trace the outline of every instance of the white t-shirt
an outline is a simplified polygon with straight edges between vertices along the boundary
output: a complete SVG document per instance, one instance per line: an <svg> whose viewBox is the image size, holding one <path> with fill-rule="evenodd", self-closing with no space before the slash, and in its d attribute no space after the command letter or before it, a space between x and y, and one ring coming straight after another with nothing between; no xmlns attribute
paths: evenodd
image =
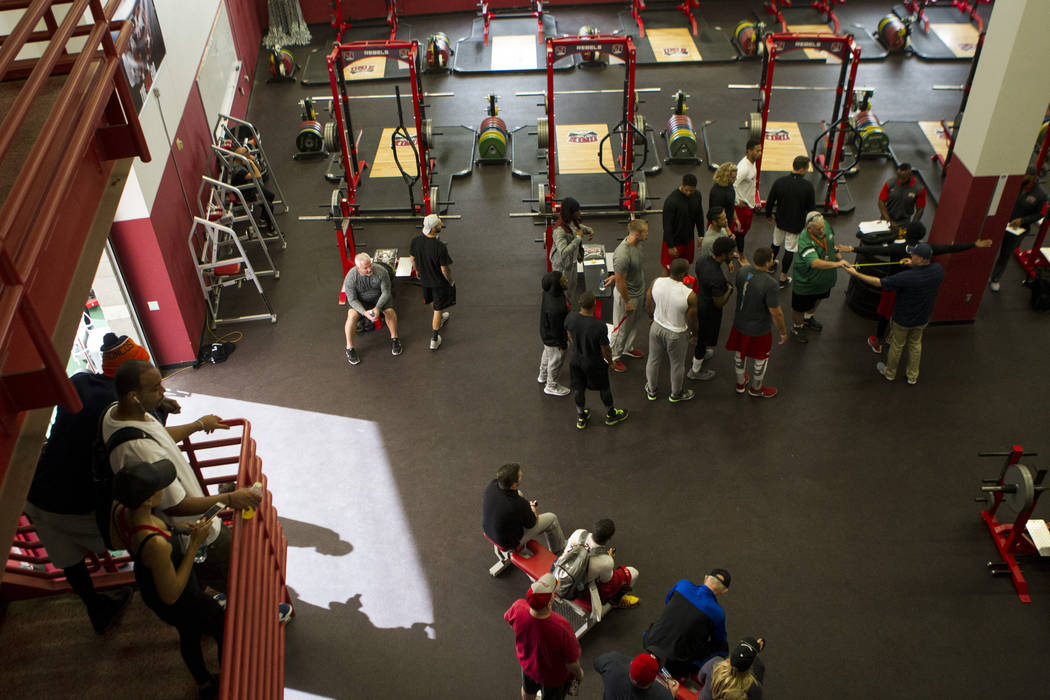
<svg viewBox="0 0 1050 700"><path fill-rule="evenodd" d="M164 426L147 412L145 421L132 421L116 420L112 416L117 407L113 406L107 412L102 423L102 436L105 441L119 429L125 427L138 428L149 434L153 439L143 438L126 442L114 448L110 455L111 467L115 474L128 464L139 462L153 462L163 459L169 459L175 467L177 479L164 489L162 502L155 508L155 514L170 525L180 522L194 522L202 515L172 516L165 514L165 510L183 501L187 496L202 497L207 495L201 487L195 474L181 451ZM220 532L221 522L216 517L212 521L207 543L213 542Z"/></svg>
<svg viewBox="0 0 1050 700"><path fill-rule="evenodd" d="M599 554L588 557L588 571L587 582L595 581L606 583L611 579L615 569L615 563L613 557L607 554ZM587 539L583 540L584 529L578 529L572 533L566 544L565 551L582 542L589 550L597 546L592 534L588 534Z"/></svg>
<svg viewBox="0 0 1050 700"><path fill-rule="evenodd" d="M758 172L756 165L745 156L741 159L737 165L737 175L734 185L736 196L736 204L753 208L756 206L756 181Z"/></svg>
<svg viewBox="0 0 1050 700"><path fill-rule="evenodd" d="M685 332L688 328L686 320L686 314L688 310L688 297L693 291L680 281L676 281L669 277L661 277L654 282L652 289L652 295L655 303L654 320L668 330L677 333Z"/></svg>

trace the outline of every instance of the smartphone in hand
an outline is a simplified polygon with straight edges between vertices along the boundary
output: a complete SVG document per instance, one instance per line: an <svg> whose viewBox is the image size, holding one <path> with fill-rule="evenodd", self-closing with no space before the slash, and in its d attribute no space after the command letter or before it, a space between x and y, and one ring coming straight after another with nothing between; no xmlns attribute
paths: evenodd
<svg viewBox="0 0 1050 700"><path fill-rule="evenodd" d="M218 502L211 507L201 516L200 521L207 522L213 518L221 511L227 507L223 502Z"/></svg>

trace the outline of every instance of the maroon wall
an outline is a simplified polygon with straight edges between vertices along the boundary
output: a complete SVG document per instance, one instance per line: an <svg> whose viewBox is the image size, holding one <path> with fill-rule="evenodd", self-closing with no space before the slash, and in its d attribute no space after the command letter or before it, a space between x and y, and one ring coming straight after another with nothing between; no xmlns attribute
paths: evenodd
<svg viewBox="0 0 1050 700"><path fill-rule="evenodd" d="M1007 178L997 209L989 217L988 212L999 180L998 176L974 177L956 154L949 163L944 184L929 238L930 242L939 244L972 242L980 238L989 238L993 240L991 248L972 251L959 255L943 256L937 260L945 267L946 277L938 295L932 318L934 322L972 321L975 317L985 290L991 269L1002 239L1008 219L1020 187L1020 175Z"/></svg>
<svg viewBox="0 0 1050 700"><path fill-rule="evenodd" d="M396 6L399 16L427 14L444 14L462 12L475 12L478 8L478 0L441 0L439 13L433 0L397 0ZM350 15L352 19L361 19L385 17L386 13L385 0L342 0L343 15ZM327 23L331 14L331 2L327 0L299 0L307 23ZM490 0L490 10L496 14L504 8L525 7L529 4L526 0ZM607 0L572 0L572 2L562 2L558 5L611 4L627 6L626 2L611 2ZM544 3L545 11L556 12L558 6L548 1Z"/></svg>

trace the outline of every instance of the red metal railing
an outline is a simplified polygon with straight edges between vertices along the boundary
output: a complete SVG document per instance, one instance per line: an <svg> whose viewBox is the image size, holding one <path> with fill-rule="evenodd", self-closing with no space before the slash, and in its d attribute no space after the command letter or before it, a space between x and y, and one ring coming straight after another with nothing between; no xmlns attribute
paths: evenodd
<svg viewBox="0 0 1050 700"><path fill-rule="evenodd" d="M234 432L240 426L241 434L201 442L183 441L181 447L204 490L212 493L215 487L228 483L240 488L261 484L263 499L253 515L232 511L233 538L227 594L220 698L276 699L283 695L284 636L277 612L278 602L289 602L285 581L287 546L267 484L249 422L243 419L224 420ZM19 592L30 596L71 592L61 572L52 564L29 519L24 514L11 546L3 581L5 586L16 586ZM107 588L135 582L129 556L112 557L105 553L87 559L96 588ZM213 476L204 473L212 470L219 472Z"/></svg>
<svg viewBox="0 0 1050 700"><path fill-rule="evenodd" d="M47 264L40 252L58 236L69 242L69 250L80 250L87 231L71 232L62 228L63 203L70 193L76 174L92 145L105 161L138 156L148 161L149 153L121 66L120 56L131 37L131 22L120 23L116 40L111 35L111 20L120 0L111 0L104 9L100 0L0 0L0 10L25 9L21 19L0 45L0 80L28 76L0 126L0 161L7 172L19 172L0 209L0 357L5 358L0 383L0 433L9 440L18 430L20 412L61 403L76 411L81 403L65 375L63 356L52 344L53 327L44 321L55 317L54 309L42 306L31 284L39 267ZM17 164L3 161L32 111L43 110L41 98L50 77L68 73L27 155ZM92 19L83 51L70 55L65 48L71 37L84 35L86 29L77 25L87 11ZM16 59L26 44L47 39L47 47L38 59ZM61 25L55 20L52 5L70 5ZM36 355L27 354L14 340L27 338ZM44 32L33 31L42 18L48 29Z"/></svg>
<svg viewBox="0 0 1050 700"><path fill-rule="evenodd" d="M278 619L277 604L289 601L285 583L287 547L262 467L261 459L256 455L256 443L250 436L250 424L242 419L224 421L231 426L243 426L242 437L218 439L195 444L187 440L182 444L189 462L203 484L217 483L220 479L204 477L204 469L239 464L236 482L238 488L261 484L263 499L253 515L235 513L229 578L220 692L220 698L276 699L283 696L284 644L283 627ZM198 451L224 448L221 455L207 459L198 458ZM239 453L227 449L239 445Z"/></svg>

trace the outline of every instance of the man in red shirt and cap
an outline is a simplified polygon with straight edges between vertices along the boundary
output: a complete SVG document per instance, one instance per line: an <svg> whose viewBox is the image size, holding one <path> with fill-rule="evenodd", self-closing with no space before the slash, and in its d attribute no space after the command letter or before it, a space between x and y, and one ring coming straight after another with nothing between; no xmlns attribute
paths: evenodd
<svg viewBox="0 0 1050 700"><path fill-rule="evenodd" d="M556 579L548 572L531 585L524 599L517 599L503 617L514 630L517 656L522 669L522 699L533 700L541 689L544 700L562 700L569 690L572 681L582 681L584 673L579 661L580 646L570 622L552 610Z"/></svg>

